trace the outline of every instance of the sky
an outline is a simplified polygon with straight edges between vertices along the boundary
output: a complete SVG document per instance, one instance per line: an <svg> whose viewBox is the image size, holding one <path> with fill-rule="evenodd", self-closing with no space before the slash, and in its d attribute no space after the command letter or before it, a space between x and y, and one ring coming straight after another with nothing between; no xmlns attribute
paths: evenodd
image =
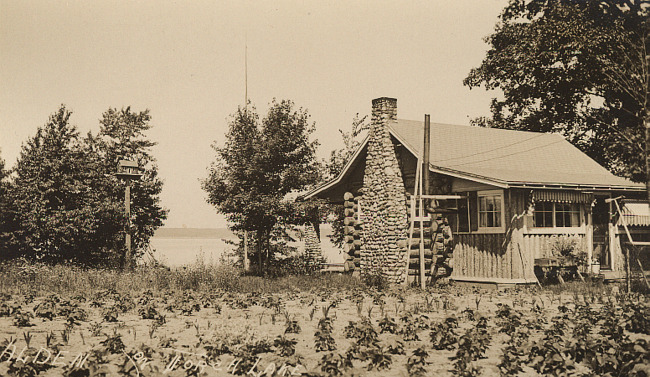
<svg viewBox="0 0 650 377"><path fill-rule="evenodd" d="M227 222L206 201L200 183L215 155L212 143L223 144L230 116L246 100L245 57L247 53L247 94L263 118L273 98L288 99L308 111L317 129L312 136L320 141L318 156L325 159L331 150L343 145L338 129L349 130L356 114L370 114L372 99L386 96L398 99L398 118L419 120L429 113L433 123L468 124L472 118L489 114L490 93L481 88L470 90L461 83L473 67L479 66L488 48L483 38L492 33L507 0L351 1L163 1L94 1L0 0L0 157L12 168L23 144L63 104L73 112L71 120L82 134L98 131L100 115L108 109L130 106L133 111L149 109L152 119L148 138L158 143L153 149L164 184L161 201L170 211L165 227L225 228Z"/></svg>

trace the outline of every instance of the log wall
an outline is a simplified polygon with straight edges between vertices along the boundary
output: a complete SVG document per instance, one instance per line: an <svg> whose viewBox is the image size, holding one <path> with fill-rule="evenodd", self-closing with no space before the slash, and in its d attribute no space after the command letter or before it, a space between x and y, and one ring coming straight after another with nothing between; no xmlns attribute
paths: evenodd
<svg viewBox="0 0 650 377"><path fill-rule="evenodd" d="M534 279L534 267L535 251L525 245L536 237L524 234L524 224L528 207L528 190L509 189L504 191L505 229L504 233L483 233L477 232L456 234L456 243L453 256L453 278L511 279Z"/></svg>

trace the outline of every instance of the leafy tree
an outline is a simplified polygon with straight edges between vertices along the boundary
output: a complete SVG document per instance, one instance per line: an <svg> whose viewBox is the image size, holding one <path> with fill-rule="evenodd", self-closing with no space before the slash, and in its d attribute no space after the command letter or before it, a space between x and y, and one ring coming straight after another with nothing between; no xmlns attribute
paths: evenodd
<svg viewBox="0 0 650 377"><path fill-rule="evenodd" d="M134 112L128 107L120 110L110 108L104 112L100 121L100 130L97 136L89 134L85 139L88 155L93 156L94 169L100 172L103 178L96 189L103 195L106 202L117 204L124 213L124 194L127 183L116 178L117 167L120 160L131 160L137 162L143 173L141 178L130 183L131 187L131 228L133 255L130 261L125 261L124 222L114 223L120 230L113 233L112 250L118 250L122 265L129 266L144 253L156 229L163 225L168 213L160 204L160 195L163 183L158 176L158 168L150 149L157 144L146 137L146 133L151 127L149 110Z"/></svg>
<svg viewBox="0 0 650 377"><path fill-rule="evenodd" d="M650 3L646 1L610 0L606 1L548 0L511 0L500 16L495 32L486 39L491 47L480 66L471 70L464 83L471 88L484 85L487 90L499 89L504 95L491 101L492 117L474 120L479 125L503 128L560 133L575 145L616 174L642 182L646 176L647 163L645 158L650 126L648 94L650 90Z"/></svg>
<svg viewBox="0 0 650 377"><path fill-rule="evenodd" d="M0 260L8 257L10 250L8 247L8 240L10 236L9 220L8 203L9 203L8 198L9 183L7 179L9 173L5 168L5 162L0 156Z"/></svg>
<svg viewBox="0 0 650 377"><path fill-rule="evenodd" d="M23 257L50 263L69 262L87 265L115 266L124 263L124 232L126 221L124 213L124 183L114 177L119 159L135 159L145 170L142 180L132 183L132 231L136 255L141 255L154 231L166 217L167 211L160 207L158 196L162 187L149 148L155 144L145 139L143 132L150 128L148 111L133 114L129 108L118 111L110 108L103 116L99 133L96 137L89 133L85 138L81 138L75 126L70 124L71 113L63 106L24 144L15 169L14 180L8 187L6 198L7 209L3 217L5 226L0 233L0 239L5 249L4 258Z"/></svg>
<svg viewBox="0 0 650 377"><path fill-rule="evenodd" d="M103 177L92 166L79 139L77 128L69 123L71 113L62 105L45 125L38 129L36 135L28 140L23 146L14 171L15 177L8 193L8 207L11 238L8 242L16 254L8 257L20 255L28 258L52 263L67 261L89 264L101 263L105 259L115 219L120 217L116 207L106 202L94 190Z"/></svg>
<svg viewBox="0 0 650 377"><path fill-rule="evenodd" d="M253 106L238 109L231 119L224 147L213 146L217 154L217 160L211 164L208 177L202 181L203 188L208 194L208 202L216 207L219 212L225 214L230 222L232 231L240 233L245 230L256 234L255 243L259 272L263 271L264 261L271 257L270 250L274 249L271 241L283 237L282 227L304 220L314 213L305 209L303 204L298 204L284 198L291 192L303 189L318 180L318 171L315 157L316 141L309 141L309 135L314 131L314 124L309 122L309 116L306 110L296 109L292 101L284 100L278 102L274 98L267 115L261 122Z"/></svg>
<svg viewBox="0 0 650 377"><path fill-rule="evenodd" d="M352 122L351 130L348 132L338 129L341 135L344 143L344 148L332 150L329 158L330 159L324 162L325 169L324 176L325 180L329 180L335 178L342 171L344 166L352 156L361 143L359 137L363 132L368 130L369 124L367 121L367 115L360 118L358 112Z"/></svg>
<svg viewBox="0 0 650 377"><path fill-rule="evenodd" d="M324 169L323 177L327 180L331 180L338 176L342 171L345 165L352 157L354 153L361 144L360 135L370 127L367 121L367 116L359 117L358 112L352 122L351 130L348 132L338 129L344 141L344 148L332 150L329 159L323 163ZM329 237L337 247L342 248L345 240L344 223L344 207L341 205L327 205L326 210L332 215L333 219L331 223L333 232Z"/></svg>

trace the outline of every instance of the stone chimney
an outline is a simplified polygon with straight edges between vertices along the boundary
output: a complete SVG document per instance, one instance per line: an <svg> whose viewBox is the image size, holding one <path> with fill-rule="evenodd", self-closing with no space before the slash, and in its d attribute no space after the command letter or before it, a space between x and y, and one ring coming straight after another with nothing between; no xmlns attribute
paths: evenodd
<svg viewBox="0 0 650 377"><path fill-rule="evenodd" d="M406 251L397 245L404 244L407 237L408 225L406 203L406 195L402 179L402 175L387 125L391 122L395 121L397 113L397 100L393 98L382 97L372 100L372 121L369 133L368 150L366 160L366 169L364 174L363 195L360 200L362 219L362 242L360 259L360 267L362 275L382 275L391 282L396 283L402 282L407 277L406 266L407 260Z"/></svg>
<svg viewBox="0 0 650 377"><path fill-rule="evenodd" d="M381 123L386 124L387 122L396 120L397 112L397 99L393 98L385 97L380 97L372 100L372 121L373 125Z"/></svg>

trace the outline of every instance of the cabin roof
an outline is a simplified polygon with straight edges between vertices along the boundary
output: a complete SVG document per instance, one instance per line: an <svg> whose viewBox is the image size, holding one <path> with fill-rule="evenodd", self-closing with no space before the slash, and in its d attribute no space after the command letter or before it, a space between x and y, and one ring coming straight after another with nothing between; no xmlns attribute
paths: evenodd
<svg viewBox="0 0 650 377"><path fill-rule="evenodd" d="M431 123L430 171L504 188L513 187L541 187L575 189L602 189L643 190L645 186L614 175L570 143L558 134L552 134L522 131L436 123ZM399 119L388 125L389 132L413 154L419 156L423 148L424 122ZM305 199L315 196L336 186L348 176L348 171L354 164L354 160L366 154L360 152L367 146L365 140L338 177L301 196Z"/></svg>
<svg viewBox="0 0 650 377"><path fill-rule="evenodd" d="M430 164L432 168L478 177L509 185L529 184L536 185L547 185L588 186L610 188L643 188L644 186L616 176L564 139L561 135L544 133L433 123L431 129ZM422 150L424 122L399 119L389 125L390 132L413 153L418 156Z"/></svg>

